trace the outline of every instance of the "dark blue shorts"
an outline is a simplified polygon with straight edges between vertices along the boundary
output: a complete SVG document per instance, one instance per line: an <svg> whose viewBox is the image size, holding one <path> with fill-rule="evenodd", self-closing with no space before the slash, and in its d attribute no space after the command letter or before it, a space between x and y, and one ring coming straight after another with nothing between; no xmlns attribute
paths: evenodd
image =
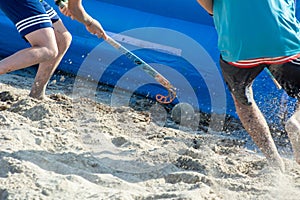
<svg viewBox="0 0 300 200"><path fill-rule="evenodd" d="M22 37L30 33L39 29L48 27L52 27L52 23L60 19L56 12L49 4L44 1L36 0L10 0L4 1L0 0L0 8L6 15L15 25L18 31Z"/></svg>

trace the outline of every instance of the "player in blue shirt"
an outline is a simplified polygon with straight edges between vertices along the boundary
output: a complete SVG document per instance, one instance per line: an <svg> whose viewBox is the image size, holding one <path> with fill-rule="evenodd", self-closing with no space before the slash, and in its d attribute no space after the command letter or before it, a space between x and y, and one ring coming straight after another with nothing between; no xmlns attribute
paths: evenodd
<svg viewBox="0 0 300 200"><path fill-rule="evenodd" d="M67 30L53 8L44 1L36 0L12 0L10 1L0 1L0 8L15 25L18 31L23 38L30 43L31 47L21 50L6 58L0 61L0 74L3 74L12 71L28 67L37 64L39 65L37 73L29 95L34 98L40 99L44 99L46 86L49 80L68 48L71 42L71 35Z"/></svg>
<svg viewBox="0 0 300 200"><path fill-rule="evenodd" d="M284 170L284 164L278 152L272 137L267 123L262 113L253 98L252 84L254 80L264 68L268 68L277 81L289 96L300 99L300 26L295 14L295 4L294 0L204 0L197 0L200 5L210 13L213 17L218 36L218 47L221 53L220 60L220 64L224 79L230 90L234 101L237 113L244 127L272 165ZM300 164L300 112L298 109L286 124L286 127L293 149L296 162Z"/></svg>
<svg viewBox="0 0 300 200"><path fill-rule="evenodd" d="M0 8L15 25L21 36L30 43L31 47L21 50L6 58L0 61L0 74L4 74L16 70L28 67L37 64L39 65L35 79L29 95L34 98L41 99L45 99L45 92L48 81L57 67L70 45L72 37L53 8L43 0L14 0L4 1L0 0ZM85 12L80 0L70 0L66 7L60 9L63 13L84 24L89 32L100 37L106 38L106 35L100 23Z"/></svg>

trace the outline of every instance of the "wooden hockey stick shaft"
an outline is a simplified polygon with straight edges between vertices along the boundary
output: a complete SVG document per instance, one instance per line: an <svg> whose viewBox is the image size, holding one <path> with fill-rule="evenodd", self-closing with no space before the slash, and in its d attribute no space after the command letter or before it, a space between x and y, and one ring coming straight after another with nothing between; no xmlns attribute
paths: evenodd
<svg viewBox="0 0 300 200"><path fill-rule="evenodd" d="M169 93L168 96L164 96L160 94L156 95L156 100L161 103L171 103L176 97L176 90L174 86L170 84L170 83L167 79L139 57L127 49L119 43L110 37L108 36L106 40L107 42L115 48L119 50L121 53L134 62L134 64L142 68L146 73L152 77L159 83L168 90Z"/></svg>

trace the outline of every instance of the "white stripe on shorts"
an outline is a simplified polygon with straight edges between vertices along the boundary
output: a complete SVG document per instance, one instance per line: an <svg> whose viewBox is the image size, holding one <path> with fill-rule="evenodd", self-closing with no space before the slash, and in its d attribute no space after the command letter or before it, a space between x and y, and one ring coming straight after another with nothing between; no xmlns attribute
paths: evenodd
<svg viewBox="0 0 300 200"><path fill-rule="evenodd" d="M296 59L290 62L294 63L292 64L300 65L300 58L298 58Z"/></svg>
<svg viewBox="0 0 300 200"><path fill-rule="evenodd" d="M50 21L49 16L48 14L41 14L39 15L34 16L21 20L20 22L16 23L16 27L19 32L20 32L25 29L29 27L33 26L40 23L51 23L51 19Z"/></svg>
<svg viewBox="0 0 300 200"><path fill-rule="evenodd" d="M52 7L50 10L47 10L47 14L49 15L50 19L58 14L56 12Z"/></svg>

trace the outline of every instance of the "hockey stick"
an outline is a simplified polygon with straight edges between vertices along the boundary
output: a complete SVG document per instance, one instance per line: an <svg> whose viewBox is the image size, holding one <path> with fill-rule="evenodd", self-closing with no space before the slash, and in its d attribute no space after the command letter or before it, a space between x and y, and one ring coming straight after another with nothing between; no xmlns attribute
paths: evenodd
<svg viewBox="0 0 300 200"><path fill-rule="evenodd" d="M176 97L176 91L175 87L171 85L169 81L163 76L148 64L136 55L135 54L131 52L119 43L112 38L108 36L106 40L107 44L108 43L121 52L121 53L134 62L134 64L142 68L146 73L152 77L159 83L168 90L168 95L166 96L159 94L156 95L156 100L161 103L164 104L168 104L172 102ZM67 0L56 0L55 3L62 9L65 5L66 7Z"/></svg>
<svg viewBox="0 0 300 200"><path fill-rule="evenodd" d="M163 104L167 104L172 102L176 97L176 91L175 87L171 85L169 81L158 72L154 69L148 64L136 55L135 54L131 52L119 43L110 37L107 37L106 42L107 42L115 48L119 50L121 53L134 62L134 64L140 67L148 74L164 87L168 90L168 95L166 96L159 94L156 95L156 100L161 103Z"/></svg>
<svg viewBox="0 0 300 200"><path fill-rule="evenodd" d="M277 81L270 71L269 70L268 68L264 68L265 71L270 77L276 86L279 90L283 88L282 87Z"/></svg>
<svg viewBox="0 0 300 200"><path fill-rule="evenodd" d="M289 97L287 93L283 90L283 92L281 96L280 104L280 108L279 113L278 115L280 119L282 124L284 125L286 121L288 113L287 107L288 99ZM277 88L277 89L281 90L282 88L282 87L277 81L273 75L268 68L264 68L264 69L269 76L270 76Z"/></svg>
<svg viewBox="0 0 300 200"><path fill-rule="evenodd" d="M55 0L55 4L61 8L63 8L68 2L68 0Z"/></svg>

